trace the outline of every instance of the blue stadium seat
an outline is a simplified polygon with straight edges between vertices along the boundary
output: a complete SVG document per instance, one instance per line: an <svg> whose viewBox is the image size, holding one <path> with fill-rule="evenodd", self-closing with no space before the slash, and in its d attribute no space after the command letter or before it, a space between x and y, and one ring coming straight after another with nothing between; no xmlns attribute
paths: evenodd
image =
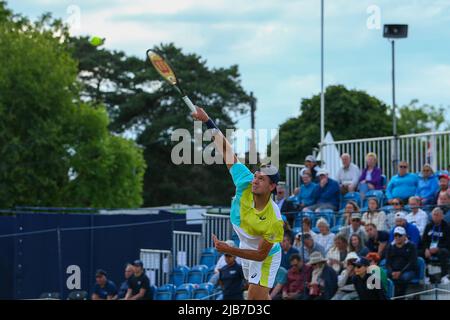
<svg viewBox="0 0 450 320"><path fill-rule="evenodd" d="M381 207L384 205L384 195L383 191L379 190L370 190L365 194L365 198L362 206L364 207L362 208L367 208L368 206L368 201L369 199L375 197L377 200L380 208Z"/></svg>
<svg viewBox="0 0 450 320"><path fill-rule="evenodd" d="M174 296L175 290L175 286L172 284L167 284L157 288L155 295L155 300L172 300Z"/></svg>
<svg viewBox="0 0 450 320"><path fill-rule="evenodd" d="M383 267L384 268L386 264L386 259L382 259L379 263L379 265L378 263L379 267Z"/></svg>
<svg viewBox="0 0 450 320"><path fill-rule="evenodd" d="M425 261L422 257L418 257L417 260L417 277L413 279L412 279L410 283L415 284L419 284L424 281L425 277L425 270L426 264L425 266Z"/></svg>
<svg viewBox="0 0 450 320"><path fill-rule="evenodd" d="M332 228L333 224L334 226L334 211L330 209L321 209L319 213L315 213L312 220L312 226L315 227L317 222L320 218L324 218Z"/></svg>
<svg viewBox="0 0 450 320"><path fill-rule="evenodd" d="M346 203L349 201L354 201L359 205L357 206L361 207L361 197L359 192L347 192L349 193L345 194L343 203L341 203L341 209L345 207Z"/></svg>
<svg viewBox="0 0 450 320"><path fill-rule="evenodd" d="M193 266L189 272L187 282L189 283L200 284L206 281L206 279L208 271L208 267L205 265L196 265L198 266Z"/></svg>
<svg viewBox="0 0 450 320"><path fill-rule="evenodd" d="M187 282L188 274L190 270L189 267L185 266L179 266L175 268L174 268L172 273L170 283L174 284L175 286L176 287L177 287L182 284Z"/></svg>
<svg viewBox="0 0 450 320"><path fill-rule="evenodd" d="M213 292L213 285L210 283L203 283L198 286L198 287L194 289L193 298L193 299L206 300L211 299L210 295L211 296Z"/></svg>
<svg viewBox="0 0 450 320"><path fill-rule="evenodd" d="M339 232L342 227L342 225L336 225L330 229L331 233L338 234Z"/></svg>
<svg viewBox="0 0 450 320"><path fill-rule="evenodd" d="M175 300L188 300L192 299L194 290L194 284L190 283L186 283L177 287L175 294Z"/></svg>
<svg viewBox="0 0 450 320"><path fill-rule="evenodd" d="M293 229L296 228L301 228L302 226L302 219L305 217L309 217L311 220L314 216L314 212L300 212L296 214L294 221Z"/></svg>
<svg viewBox="0 0 450 320"><path fill-rule="evenodd" d="M217 262L219 256L217 250L213 247L209 248L205 248L202 252L200 260L200 264L205 265L209 267L215 265Z"/></svg>
<svg viewBox="0 0 450 320"><path fill-rule="evenodd" d="M210 266L208 269L207 274L206 281L209 281L214 274L215 266L217 265L212 265L214 266Z"/></svg>
<svg viewBox="0 0 450 320"><path fill-rule="evenodd" d="M150 285L150 289L151 295L153 300L157 300L156 299L157 286L153 285Z"/></svg>
<svg viewBox="0 0 450 320"><path fill-rule="evenodd" d="M381 182L383 190L385 190L387 186L387 182L388 183L386 175L381 175Z"/></svg>
<svg viewBox="0 0 450 320"><path fill-rule="evenodd" d="M395 286L392 280L388 278L387 279L387 289L386 296L388 300L390 300L394 297L395 291Z"/></svg>

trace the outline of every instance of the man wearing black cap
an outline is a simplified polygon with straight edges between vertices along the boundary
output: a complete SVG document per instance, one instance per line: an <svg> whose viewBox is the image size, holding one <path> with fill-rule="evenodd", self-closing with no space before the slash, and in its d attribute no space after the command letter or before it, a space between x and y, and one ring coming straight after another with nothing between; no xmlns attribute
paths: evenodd
<svg viewBox="0 0 450 320"><path fill-rule="evenodd" d="M91 298L93 300L113 300L117 299L117 289L115 284L111 281L107 279L107 274L104 270L100 269L96 271L96 283L92 291L93 292Z"/></svg>
<svg viewBox="0 0 450 320"><path fill-rule="evenodd" d="M360 257L352 263L356 274L352 277L352 281L358 294L359 300L386 300L386 294L381 283L381 275L377 275L376 273L372 274L368 269L370 265L370 261L364 257Z"/></svg>
<svg viewBox="0 0 450 320"><path fill-rule="evenodd" d="M280 178L278 170L275 166L269 164L261 166L253 175L244 164L239 162L230 144L214 123L202 108L197 107L197 111L192 114L194 118L205 123L208 128L212 130L215 145L222 154L236 187L236 194L232 203L230 215L231 222L240 240L240 248L231 247L224 242L218 240L214 234L212 238L218 251L241 257L244 276L249 281L248 300L270 300L269 291L273 286L277 272L281 262L281 248L280 243L283 239L284 230L282 217L278 207L271 197L275 191Z"/></svg>
<svg viewBox="0 0 450 320"><path fill-rule="evenodd" d="M137 260L132 263L134 270L134 275L128 279L128 290L124 300L152 300L152 295L149 278L145 275L143 267L143 263L141 260Z"/></svg>

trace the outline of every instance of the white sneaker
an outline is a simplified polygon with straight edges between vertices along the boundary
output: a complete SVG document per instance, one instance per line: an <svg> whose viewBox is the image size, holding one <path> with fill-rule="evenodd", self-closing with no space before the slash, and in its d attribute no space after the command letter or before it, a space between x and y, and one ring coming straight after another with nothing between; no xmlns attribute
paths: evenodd
<svg viewBox="0 0 450 320"><path fill-rule="evenodd" d="M445 285L450 283L450 278L449 280L448 275L447 275L441 278L441 284L444 284Z"/></svg>

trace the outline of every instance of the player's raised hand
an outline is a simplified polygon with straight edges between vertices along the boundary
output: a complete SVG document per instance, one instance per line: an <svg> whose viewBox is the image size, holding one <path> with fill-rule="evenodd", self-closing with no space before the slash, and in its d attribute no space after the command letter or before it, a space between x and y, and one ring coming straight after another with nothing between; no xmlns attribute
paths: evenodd
<svg viewBox="0 0 450 320"><path fill-rule="evenodd" d="M212 239L214 243L215 248L220 252L227 252L227 251L230 247L226 242L218 240L218 238L213 233L212 238Z"/></svg>

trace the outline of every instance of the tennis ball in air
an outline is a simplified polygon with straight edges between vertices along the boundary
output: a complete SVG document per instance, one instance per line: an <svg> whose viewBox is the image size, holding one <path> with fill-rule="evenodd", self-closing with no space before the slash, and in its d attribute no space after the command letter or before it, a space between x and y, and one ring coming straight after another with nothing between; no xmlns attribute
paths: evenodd
<svg viewBox="0 0 450 320"><path fill-rule="evenodd" d="M90 43L94 46L99 46L103 44L104 43L104 39L103 39L99 37L95 36L91 38Z"/></svg>

